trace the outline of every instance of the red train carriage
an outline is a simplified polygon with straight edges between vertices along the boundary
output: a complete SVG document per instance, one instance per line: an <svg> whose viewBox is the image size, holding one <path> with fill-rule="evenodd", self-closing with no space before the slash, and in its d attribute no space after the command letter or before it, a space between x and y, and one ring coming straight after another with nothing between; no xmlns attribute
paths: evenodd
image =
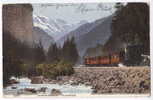
<svg viewBox="0 0 153 100"><path fill-rule="evenodd" d="M89 58L85 58L85 64L88 65L98 65L99 64L99 60L98 62L97 57L91 57Z"/></svg>
<svg viewBox="0 0 153 100"><path fill-rule="evenodd" d="M99 65L106 65L110 64L110 61L109 57L105 56L104 57L100 57L99 61Z"/></svg>
<svg viewBox="0 0 153 100"><path fill-rule="evenodd" d="M139 44L140 45L127 45L126 49L125 47L126 51L126 53L124 50L120 50L116 53L110 54L106 56L102 56L96 57L85 58L85 62L83 62L87 65L106 65L110 66L119 64L120 62L128 66L136 66L140 64L141 64L141 63L143 59L141 55L144 54L144 50L142 48L143 46Z"/></svg>
<svg viewBox="0 0 153 100"><path fill-rule="evenodd" d="M121 62L123 58L120 54L121 53L116 53L106 56L92 57L85 58L85 63L84 61L85 65L116 65Z"/></svg>

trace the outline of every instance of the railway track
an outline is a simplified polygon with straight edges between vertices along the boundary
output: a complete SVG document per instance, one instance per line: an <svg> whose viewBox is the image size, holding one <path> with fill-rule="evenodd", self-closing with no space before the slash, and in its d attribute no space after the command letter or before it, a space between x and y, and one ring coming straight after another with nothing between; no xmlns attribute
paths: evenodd
<svg viewBox="0 0 153 100"><path fill-rule="evenodd" d="M121 66L123 67L117 66L88 66L84 65L80 65L76 67L73 68L76 69L96 69L109 68L139 68L150 67L148 66Z"/></svg>

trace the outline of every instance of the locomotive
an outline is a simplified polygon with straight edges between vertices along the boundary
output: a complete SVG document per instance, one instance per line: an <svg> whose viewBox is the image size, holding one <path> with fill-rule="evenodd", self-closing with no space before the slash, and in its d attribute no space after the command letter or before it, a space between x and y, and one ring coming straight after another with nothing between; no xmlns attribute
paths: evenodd
<svg viewBox="0 0 153 100"><path fill-rule="evenodd" d="M90 66L100 66L98 65L103 66L116 66L120 63L124 63L122 64L129 66L137 65L142 61L142 57L141 54L143 53L142 46L143 45L128 45L124 50L117 52L112 53L107 55L108 56L103 56L89 57L85 57L84 60L84 64Z"/></svg>

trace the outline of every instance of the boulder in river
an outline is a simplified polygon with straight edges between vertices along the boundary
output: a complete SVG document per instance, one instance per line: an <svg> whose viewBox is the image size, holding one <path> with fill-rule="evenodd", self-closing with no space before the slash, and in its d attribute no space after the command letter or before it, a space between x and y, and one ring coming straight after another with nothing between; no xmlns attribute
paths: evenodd
<svg viewBox="0 0 153 100"><path fill-rule="evenodd" d="M34 77L31 77L31 83L34 84L42 84L43 82L44 77L42 76L38 76Z"/></svg>
<svg viewBox="0 0 153 100"><path fill-rule="evenodd" d="M19 83L16 79L12 79L8 82L11 84L18 84Z"/></svg>
<svg viewBox="0 0 153 100"><path fill-rule="evenodd" d="M52 89L51 94L53 96L63 95L62 94L62 92L58 89Z"/></svg>
<svg viewBox="0 0 153 100"><path fill-rule="evenodd" d="M15 86L10 87L13 89L17 89L17 87Z"/></svg>
<svg viewBox="0 0 153 100"><path fill-rule="evenodd" d="M40 92L46 92L47 88L48 87L41 87L39 91Z"/></svg>
<svg viewBox="0 0 153 100"><path fill-rule="evenodd" d="M33 88L25 88L24 91L34 93L38 92Z"/></svg>

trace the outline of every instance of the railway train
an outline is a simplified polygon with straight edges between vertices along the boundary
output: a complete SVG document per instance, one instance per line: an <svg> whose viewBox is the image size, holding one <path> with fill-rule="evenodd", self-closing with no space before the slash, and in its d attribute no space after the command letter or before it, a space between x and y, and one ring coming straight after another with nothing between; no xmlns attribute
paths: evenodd
<svg viewBox="0 0 153 100"><path fill-rule="evenodd" d="M116 52L111 54L106 55L108 56L103 56L89 57L85 57L84 60L84 64L90 66L100 66L98 65L102 66L100 65L109 66L113 66L113 65L115 66L119 64L119 63L123 63L123 64L128 66L129 64L129 66L138 65L141 61L142 59L141 54L143 53L142 46L138 45L129 45L131 46L127 46L125 50L123 51Z"/></svg>
<svg viewBox="0 0 153 100"><path fill-rule="evenodd" d="M89 65L91 66L94 65L98 66L99 65L103 65L107 66L112 65L110 66L114 65L118 65L121 61L122 62L124 58L124 56L121 52L119 53L115 53L107 55L109 56L104 56L92 57L88 57L84 59L85 66L86 65L90 66Z"/></svg>

